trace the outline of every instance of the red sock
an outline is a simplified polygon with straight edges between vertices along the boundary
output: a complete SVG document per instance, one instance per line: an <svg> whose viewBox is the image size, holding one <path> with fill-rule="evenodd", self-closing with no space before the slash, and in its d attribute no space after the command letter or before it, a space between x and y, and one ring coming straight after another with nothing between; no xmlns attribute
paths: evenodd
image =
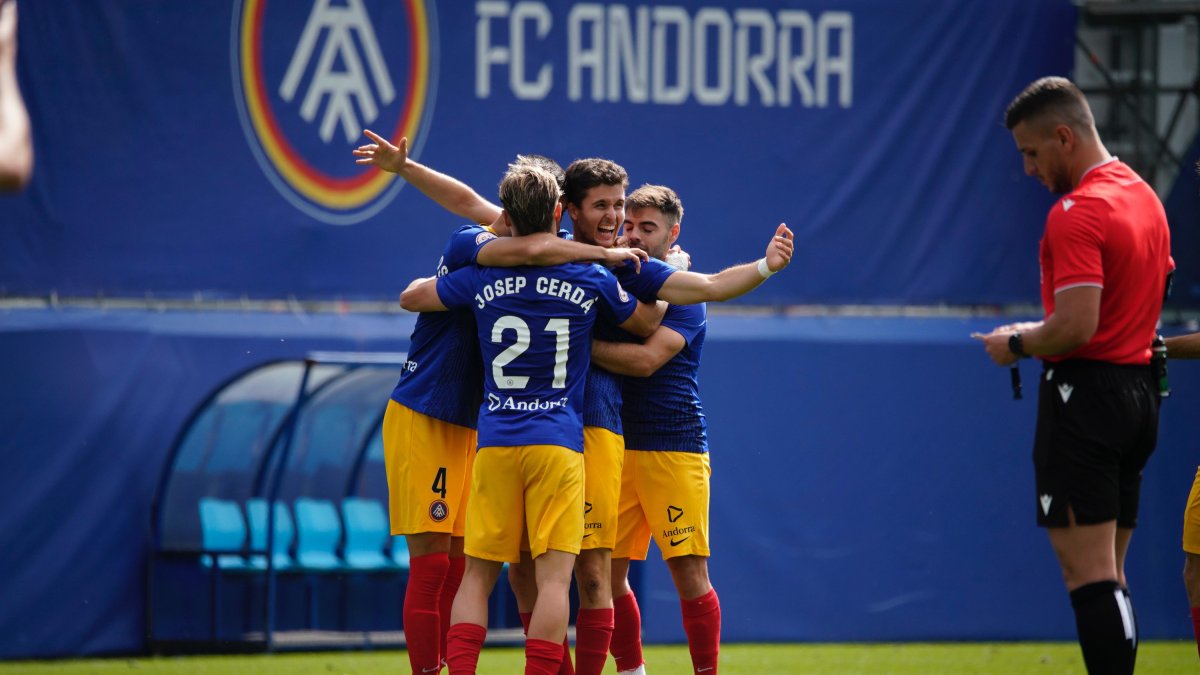
<svg viewBox="0 0 1200 675"><path fill-rule="evenodd" d="M439 611L440 617L439 638L443 658L447 653L447 641L451 618L451 611L454 599L461 583L465 565L465 557L449 557L448 566L439 598Z"/></svg>
<svg viewBox="0 0 1200 675"><path fill-rule="evenodd" d="M562 647L563 653L561 663L556 675L576 675L576 671L572 662L569 636L564 636Z"/></svg>
<svg viewBox="0 0 1200 675"><path fill-rule="evenodd" d="M1192 621L1198 649L1198 653L1200 653L1200 607L1191 607L1191 613Z"/></svg>
<svg viewBox="0 0 1200 675"><path fill-rule="evenodd" d="M575 675L575 671L572 664L570 650L569 637L564 637L562 648L563 651L561 663L556 675ZM531 612L521 612L519 615L523 628L523 632L527 637L532 614Z"/></svg>
<svg viewBox="0 0 1200 675"><path fill-rule="evenodd" d="M602 675L613 635L614 627L614 610L606 608L600 609L581 609L578 612L576 624L576 671L578 675Z"/></svg>
<svg viewBox="0 0 1200 675"><path fill-rule="evenodd" d="M610 648L618 671L633 670L644 663L641 639L641 620L639 607L634 592L626 595L614 598L614 627L611 638Z"/></svg>
<svg viewBox="0 0 1200 675"><path fill-rule="evenodd" d="M440 637L439 599L449 563L447 553L434 553L412 558L404 601L403 616L403 625L410 666L415 673L428 672L432 669L440 667L443 654Z"/></svg>
<svg viewBox="0 0 1200 675"><path fill-rule="evenodd" d="M688 639L689 648L694 668L697 673L702 671L707 675L717 675L717 669L720 639L720 603L714 588L701 597L691 600L681 600L681 606L683 626Z"/></svg>
<svg viewBox="0 0 1200 675"><path fill-rule="evenodd" d="M475 675L479 656L486 637L486 628L477 624L465 623L453 624L448 632L448 648L447 661L451 675Z"/></svg>
<svg viewBox="0 0 1200 675"><path fill-rule="evenodd" d="M563 653L562 645L551 641L536 639L527 639L525 644L526 664L524 671L526 675L557 675Z"/></svg>

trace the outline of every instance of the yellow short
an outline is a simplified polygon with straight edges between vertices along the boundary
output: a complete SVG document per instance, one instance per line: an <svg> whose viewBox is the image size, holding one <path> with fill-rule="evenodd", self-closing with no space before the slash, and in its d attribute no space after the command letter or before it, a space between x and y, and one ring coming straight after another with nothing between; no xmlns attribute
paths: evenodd
<svg viewBox="0 0 1200 675"><path fill-rule="evenodd" d="M1200 468L1198 468L1196 477L1190 492L1184 514L1183 535L1183 550L1188 553L1200 555Z"/></svg>
<svg viewBox="0 0 1200 675"><path fill-rule="evenodd" d="M584 499L584 529L582 549L613 549L617 538L617 514L622 476L622 468L625 451L623 437L602 427L584 427L584 464L585 476Z"/></svg>
<svg viewBox="0 0 1200 675"><path fill-rule="evenodd" d="M469 484L477 437L475 430L445 422L414 411L389 399L382 427L392 534L449 533L459 538L464 535Z"/></svg>
<svg viewBox="0 0 1200 675"><path fill-rule="evenodd" d="M708 453L698 453L667 451L643 451L627 449L624 461L618 519L618 535L613 557L645 560L652 535L664 559L687 555L709 556L708 529L711 466Z"/></svg>
<svg viewBox="0 0 1200 675"><path fill-rule="evenodd" d="M466 554L479 559L513 563L519 563L523 537L527 533L530 552L535 559L549 549L578 554L583 532L583 504L584 470L582 453L561 446L529 445L521 446L480 448L474 464L470 499L467 509L467 533L463 547Z"/></svg>

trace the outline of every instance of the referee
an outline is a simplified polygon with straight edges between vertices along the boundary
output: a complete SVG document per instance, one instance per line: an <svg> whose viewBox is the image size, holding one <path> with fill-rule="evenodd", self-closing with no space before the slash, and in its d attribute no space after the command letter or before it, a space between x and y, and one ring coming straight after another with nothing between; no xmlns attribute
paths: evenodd
<svg viewBox="0 0 1200 675"><path fill-rule="evenodd" d="M1108 153L1096 130L1093 117L1082 91L1065 78L1049 77L1034 81L1011 102L1004 119L1023 158L1025 171L1062 196L1049 211L1040 245L1041 291L1045 317L1041 322L1003 326L979 337L993 361L1005 367L1028 355L1043 359L1034 453L1037 524L1046 528L1070 596L1084 660L1089 673L1133 673L1137 646L1136 623L1123 566L1137 516L1142 471L1157 439L1159 396L1149 359L1171 263L1168 227L1163 207L1152 189L1131 168Z"/></svg>

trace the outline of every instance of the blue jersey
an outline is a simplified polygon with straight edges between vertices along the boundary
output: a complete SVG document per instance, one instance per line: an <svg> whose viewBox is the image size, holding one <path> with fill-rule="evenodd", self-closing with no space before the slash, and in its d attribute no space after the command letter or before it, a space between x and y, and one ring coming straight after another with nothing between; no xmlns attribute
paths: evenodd
<svg viewBox="0 0 1200 675"><path fill-rule="evenodd" d="M584 425L603 428L619 435L624 435L621 419L623 377L597 366L592 366L585 393L584 410ZM622 286L636 298L647 303L654 303L658 292L665 280L675 269L656 259L651 259L642 264L641 274L637 273L633 265L629 264L616 268L614 272ZM636 340L634 336L603 320L598 320L595 330L595 338L603 341L624 342Z"/></svg>
<svg viewBox="0 0 1200 675"><path fill-rule="evenodd" d="M583 452L582 413L585 382L590 361L592 329L598 314L618 324L627 321L636 308L636 301L627 295L607 269L594 264L569 264L552 267L466 268L437 280L438 297L448 308L471 308L475 313L484 367L484 398L479 411L479 446L559 445Z"/></svg>
<svg viewBox="0 0 1200 675"><path fill-rule="evenodd" d="M700 304L686 306L670 305L661 325L677 332L686 340L683 349L651 376L646 378L626 377L622 413L626 445L628 449L694 452L707 452L706 424L699 394L698 371L706 330L706 305Z"/></svg>
<svg viewBox="0 0 1200 675"><path fill-rule="evenodd" d="M617 268L614 272L623 287L635 297L643 302L652 303L656 301L659 291L669 276L675 272L675 268L656 258L652 258L642 263L640 273L636 271L633 265L627 264Z"/></svg>
<svg viewBox="0 0 1200 675"><path fill-rule="evenodd" d="M407 363L390 398L417 412L449 423L475 429L483 387L482 364L477 343L475 316L469 309L459 311L420 313L411 337ZM437 265L436 275L440 278L456 270L473 264L480 249L496 237L489 229L476 225L466 225L459 228L450 238Z"/></svg>

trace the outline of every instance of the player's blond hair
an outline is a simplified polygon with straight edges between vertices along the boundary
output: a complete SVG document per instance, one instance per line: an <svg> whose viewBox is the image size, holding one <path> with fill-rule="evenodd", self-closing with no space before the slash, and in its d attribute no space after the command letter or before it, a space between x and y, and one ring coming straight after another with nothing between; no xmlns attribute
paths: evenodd
<svg viewBox="0 0 1200 675"><path fill-rule="evenodd" d="M526 235L539 232L553 232L555 225L555 208L559 201L560 195L558 184L553 175L539 166L511 164L499 185L499 198L502 206L508 214L517 235Z"/></svg>
<svg viewBox="0 0 1200 675"><path fill-rule="evenodd" d="M660 211L669 221L669 226L681 222L684 210L681 201L675 191L668 187L659 185L644 184L628 196L626 200L626 211L642 208L654 208Z"/></svg>

